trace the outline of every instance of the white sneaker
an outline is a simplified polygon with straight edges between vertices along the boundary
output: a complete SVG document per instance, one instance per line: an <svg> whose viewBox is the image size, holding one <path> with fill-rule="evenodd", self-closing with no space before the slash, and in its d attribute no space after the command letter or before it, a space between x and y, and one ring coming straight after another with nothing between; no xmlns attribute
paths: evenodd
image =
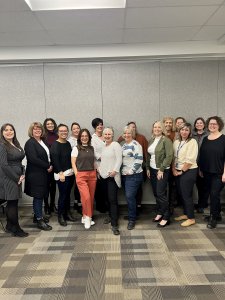
<svg viewBox="0 0 225 300"><path fill-rule="evenodd" d="M84 220L84 225L85 229L90 229L91 225L91 218L87 216L86 216Z"/></svg>
<svg viewBox="0 0 225 300"><path fill-rule="evenodd" d="M81 223L84 224L85 222L85 218L83 216L81 219ZM95 225L95 223L92 219L91 222L91 226Z"/></svg>

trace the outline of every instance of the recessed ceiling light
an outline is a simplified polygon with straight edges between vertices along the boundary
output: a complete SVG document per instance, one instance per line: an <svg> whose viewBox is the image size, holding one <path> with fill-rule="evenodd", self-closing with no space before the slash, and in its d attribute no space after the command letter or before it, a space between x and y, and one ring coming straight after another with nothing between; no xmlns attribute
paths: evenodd
<svg viewBox="0 0 225 300"><path fill-rule="evenodd" d="M125 8L126 4L126 0L25 0L25 1L31 9L32 11L47 10L64 10L83 9L94 9L115 8Z"/></svg>

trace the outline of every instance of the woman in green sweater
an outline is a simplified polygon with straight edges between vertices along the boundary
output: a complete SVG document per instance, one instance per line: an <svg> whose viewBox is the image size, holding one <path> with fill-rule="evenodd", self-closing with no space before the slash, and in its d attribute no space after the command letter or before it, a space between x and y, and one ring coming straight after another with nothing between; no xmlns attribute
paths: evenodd
<svg viewBox="0 0 225 300"><path fill-rule="evenodd" d="M164 227L170 224L170 219L169 204L167 196L167 186L170 166L173 158L173 146L171 140L163 135L163 127L161 121L157 121L153 123L152 132L152 137L149 142L147 158L146 167L147 171L147 175L150 179L152 185L153 193L155 197L157 206L157 214L153 221L158 223L157 226L160 227Z"/></svg>

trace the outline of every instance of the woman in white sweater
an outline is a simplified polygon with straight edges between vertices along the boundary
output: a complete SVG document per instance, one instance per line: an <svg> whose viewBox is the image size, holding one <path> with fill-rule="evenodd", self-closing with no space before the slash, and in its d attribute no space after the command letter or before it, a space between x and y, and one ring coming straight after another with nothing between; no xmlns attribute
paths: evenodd
<svg viewBox="0 0 225 300"><path fill-rule="evenodd" d="M118 227L118 204L117 195L118 189L121 185L120 169L122 162L122 150L119 144L113 141L114 132L112 128L105 128L103 132L103 136L105 141L105 146L102 151L101 160L98 171L103 181L104 187L106 191L106 195L109 212L109 216L112 228L113 234L118 236L120 233Z"/></svg>
<svg viewBox="0 0 225 300"><path fill-rule="evenodd" d="M185 123L179 128L178 135L178 139L174 142L173 146L174 150L174 159L172 167L173 173L176 179L176 184L183 203L184 209L184 214L174 219L177 221L185 220L181 224L181 226L186 227L195 224L194 209L193 199L192 197L193 191L193 187L196 181L197 173L197 167L198 145L195 139L191 137L192 128L190 123Z"/></svg>

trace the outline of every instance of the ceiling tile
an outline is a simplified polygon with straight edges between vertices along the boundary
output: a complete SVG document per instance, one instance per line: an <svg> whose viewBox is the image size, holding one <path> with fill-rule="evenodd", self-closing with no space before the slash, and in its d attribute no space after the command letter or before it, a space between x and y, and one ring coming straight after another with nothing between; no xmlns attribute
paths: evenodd
<svg viewBox="0 0 225 300"><path fill-rule="evenodd" d="M126 28L157 27L162 27L185 26L196 26L203 25L207 20L215 11L217 8L217 6L195 6L191 7L165 7L143 8L128 8L127 11L126 24Z"/></svg>
<svg viewBox="0 0 225 300"><path fill-rule="evenodd" d="M209 20L206 25L225 25L225 5L224 5L220 7L216 12Z"/></svg>
<svg viewBox="0 0 225 300"><path fill-rule="evenodd" d="M124 23L124 9L116 9L108 10L102 9L100 10L93 10L65 11L61 12L57 11L47 12L37 12L35 13L42 25L47 29L55 29L68 30L76 28L96 28L100 27L118 28L122 28Z"/></svg>
<svg viewBox="0 0 225 300"><path fill-rule="evenodd" d="M193 40L217 40L225 34L225 26L203 26L200 30L193 38Z"/></svg>
<svg viewBox="0 0 225 300"><path fill-rule="evenodd" d="M172 28L163 28L141 29L126 29L124 33L124 42L127 43L144 43L165 42L172 42L187 41L191 39L195 33L199 31L200 27L174 27Z"/></svg>
<svg viewBox="0 0 225 300"><path fill-rule="evenodd" d="M121 29L107 29L103 27L104 28L102 28L98 30L93 29L85 30L81 28L81 30L67 31L61 31L57 30L53 31L48 31L49 35L56 45L79 45L100 44L109 44L122 43L123 34L123 30Z"/></svg>
<svg viewBox="0 0 225 300"><path fill-rule="evenodd" d="M225 1L223 0L127 0L127 7L144 7L163 6L192 6L205 5L219 5L223 3Z"/></svg>
<svg viewBox="0 0 225 300"><path fill-rule="evenodd" d="M32 12L10 12L2 13L1 11L0 16L0 32L15 32L24 31L41 30L43 29L36 19Z"/></svg>

